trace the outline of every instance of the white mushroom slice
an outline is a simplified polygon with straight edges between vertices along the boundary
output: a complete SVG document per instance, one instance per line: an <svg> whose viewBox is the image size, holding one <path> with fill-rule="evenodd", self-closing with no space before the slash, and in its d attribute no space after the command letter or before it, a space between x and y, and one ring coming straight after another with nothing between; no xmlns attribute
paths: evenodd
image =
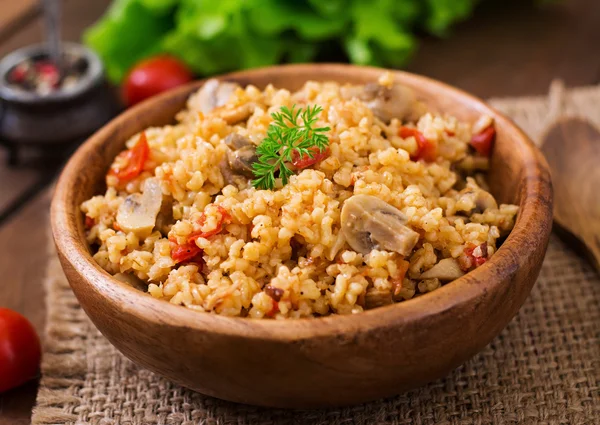
<svg viewBox="0 0 600 425"><path fill-rule="evenodd" d="M464 209L468 214L481 213L488 209L498 209L497 203L494 197L488 192L480 188L474 189L469 187L462 190L459 194L459 203L465 205L472 205L473 207L469 210Z"/></svg>
<svg viewBox="0 0 600 425"><path fill-rule="evenodd" d="M147 178L143 185L143 194L135 193L127 196L119 208L116 219L117 223L122 230L126 232L134 232L138 237L143 238L149 236L155 226L157 215L161 209L162 197L162 193L159 182L156 178Z"/></svg>
<svg viewBox="0 0 600 425"><path fill-rule="evenodd" d="M237 84L229 82L221 82L215 79L209 79L202 87L194 98L194 105L197 109L206 114L218 107L225 105L238 86Z"/></svg>
<svg viewBox="0 0 600 425"><path fill-rule="evenodd" d="M374 115L385 123L389 123L393 117L403 121L411 114L413 107L416 103L416 98L413 91L407 87L395 83L392 87L387 87L374 83L369 83L364 86L364 90L361 98L372 111Z"/></svg>
<svg viewBox="0 0 600 425"><path fill-rule="evenodd" d="M451 281L461 277L465 274L461 269L457 261L453 258L446 258L441 260L430 269L425 272L421 274L420 279L434 279L436 278L442 281Z"/></svg>
<svg viewBox="0 0 600 425"><path fill-rule="evenodd" d="M380 250L393 251L405 256L410 254L419 238L419 234L405 225L407 218L401 211L382 200L376 197L368 195L355 195L345 200L341 213L341 226L346 240L352 249L366 255L374 249Z"/></svg>
<svg viewBox="0 0 600 425"><path fill-rule="evenodd" d="M498 209L497 203L494 197L488 192L482 189L480 189L477 194L475 198L476 212L483 212L488 209Z"/></svg>
<svg viewBox="0 0 600 425"><path fill-rule="evenodd" d="M233 150L236 150L248 146L253 145L248 138L238 133L231 133L223 139L224 144Z"/></svg>
<svg viewBox="0 0 600 425"><path fill-rule="evenodd" d="M381 290L373 288L367 291L365 295L365 309L370 309L394 303L393 302L392 294L390 290Z"/></svg>

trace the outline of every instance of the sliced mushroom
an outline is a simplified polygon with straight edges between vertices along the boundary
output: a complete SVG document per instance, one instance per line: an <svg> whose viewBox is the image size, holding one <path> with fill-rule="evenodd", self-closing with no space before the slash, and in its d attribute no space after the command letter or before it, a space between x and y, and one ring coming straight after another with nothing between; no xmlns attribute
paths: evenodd
<svg viewBox="0 0 600 425"><path fill-rule="evenodd" d="M434 279L436 278L442 281L451 281L461 277L465 274L461 269L457 261L453 258L446 258L441 260L430 269L425 272L421 274L420 279Z"/></svg>
<svg viewBox="0 0 600 425"><path fill-rule="evenodd" d="M374 249L397 252L405 256L411 252L419 238L419 234L405 225L407 218L401 211L375 196L365 195L355 195L345 200L341 213L341 225L345 238L352 249L366 255Z"/></svg>
<svg viewBox="0 0 600 425"><path fill-rule="evenodd" d="M227 160L222 160L220 164L219 163L219 168L220 170L226 185L234 185L236 184L235 180L235 176L236 176L231 169Z"/></svg>
<svg viewBox="0 0 600 425"><path fill-rule="evenodd" d="M467 214L480 213L484 212L487 208L493 209L497 209L498 207L497 203L494 197L488 192L482 189L465 188L459 193L460 197L459 199L463 201L472 202L474 206L470 211L465 211Z"/></svg>
<svg viewBox="0 0 600 425"><path fill-rule="evenodd" d="M237 84L229 82L221 82L215 79L209 79L204 85L197 94L194 100L195 105L197 109L206 114L218 107L225 105L238 86Z"/></svg>
<svg viewBox="0 0 600 425"><path fill-rule="evenodd" d="M390 304L394 303L393 302L392 292L389 290L386 291L373 288L367 291L365 295L365 300L364 305L365 309L370 309Z"/></svg>
<svg viewBox="0 0 600 425"><path fill-rule="evenodd" d="M248 138L244 136L237 133L232 133L225 137L223 141L225 145L234 150L236 150L248 146L253 145Z"/></svg>
<svg viewBox="0 0 600 425"><path fill-rule="evenodd" d="M404 120L411 114L413 107L416 103L416 98L412 90L407 87L395 83L392 87L387 87L374 83L369 83L364 86L364 90L360 97L373 112L375 116L387 124L394 118Z"/></svg>
<svg viewBox="0 0 600 425"><path fill-rule="evenodd" d="M482 189L480 189L477 193L475 198L476 212L483 212L487 209L498 209L497 203L494 197L488 192Z"/></svg>
<svg viewBox="0 0 600 425"><path fill-rule="evenodd" d="M157 215L161 208L162 200L162 193L159 182L156 178L147 178L143 185L143 193L135 193L127 196L119 208L116 219L117 223L122 230L126 232L133 232L141 238L147 237L152 231L155 226Z"/></svg>
<svg viewBox="0 0 600 425"><path fill-rule="evenodd" d="M227 156L229 165L232 172L250 178L254 177L252 165L259 160L256 153L256 148L253 144L249 146L245 146L235 151L228 151Z"/></svg>

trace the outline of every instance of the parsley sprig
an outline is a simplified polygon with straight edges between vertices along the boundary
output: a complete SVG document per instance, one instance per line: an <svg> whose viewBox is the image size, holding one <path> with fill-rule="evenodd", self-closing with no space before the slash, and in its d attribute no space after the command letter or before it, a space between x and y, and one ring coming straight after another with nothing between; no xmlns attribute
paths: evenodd
<svg viewBox="0 0 600 425"><path fill-rule="evenodd" d="M316 152L315 146L321 153L329 146L329 139L324 133L330 130L329 126L315 128L319 113L323 111L319 105L308 106L304 109L293 104L291 109L284 106L277 112L271 114L273 121L268 128L266 136L256 150L258 161L253 164L253 172L256 178L252 182L253 186L259 189L275 189L276 173L281 178L283 185L287 184L293 172L288 166L295 156L302 158L306 157L313 158Z"/></svg>

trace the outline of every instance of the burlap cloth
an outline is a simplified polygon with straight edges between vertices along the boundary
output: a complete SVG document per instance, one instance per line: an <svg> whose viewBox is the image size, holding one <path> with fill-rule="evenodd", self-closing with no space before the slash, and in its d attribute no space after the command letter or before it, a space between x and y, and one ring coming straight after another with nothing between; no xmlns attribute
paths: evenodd
<svg viewBox="0 0 600 425"><path fill-rule="evenodd" d="M42 379L32 420L34 424L193 424L366 424L600 424L600 279L588 265L553 236L539 279L526 303L508 326L486 349L445 378L414 391L391 398L353 407L326 410L292 411L265 409L225 402L187 390L136 366L115 350L90 322L77 303L54 255L48 266L46 283L48 312ZM539 141L545 129L561 115L585 116L600 126L600 87L565 90L559 83L552 86L549 95L544 97L491 100L492 104L513 118L535 140Z"/></svg>

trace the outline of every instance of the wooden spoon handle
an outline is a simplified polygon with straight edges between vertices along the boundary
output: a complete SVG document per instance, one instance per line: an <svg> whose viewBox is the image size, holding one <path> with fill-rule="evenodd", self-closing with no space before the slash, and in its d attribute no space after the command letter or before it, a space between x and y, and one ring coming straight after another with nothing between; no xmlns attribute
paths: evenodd
<svg viewBox="0 0 600 425"><path fill-rule="evenodd" d="M551 170L554 189L554 219L561 229L568 232L578 240L579 244L594 266L600 273L600 132L588 122L580 119L567 119L557 123L547 134L543 142L542 151L546 157ZM570 244L577 248L577 244Z"/></svg>

